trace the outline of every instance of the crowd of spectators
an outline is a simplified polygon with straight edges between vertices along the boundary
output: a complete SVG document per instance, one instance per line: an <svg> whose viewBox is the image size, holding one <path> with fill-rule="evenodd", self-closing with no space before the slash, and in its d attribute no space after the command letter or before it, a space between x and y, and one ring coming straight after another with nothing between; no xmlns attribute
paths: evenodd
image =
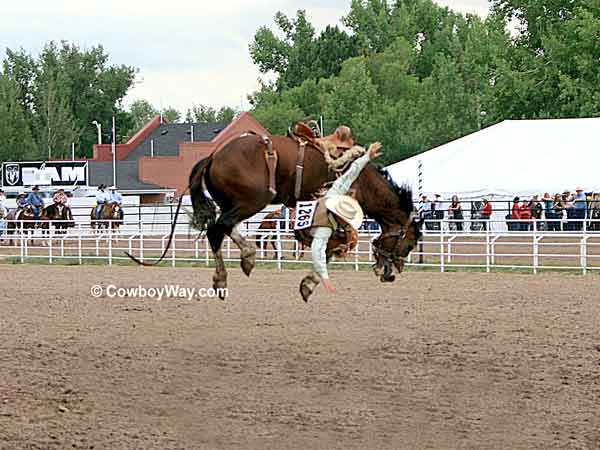
<svg viewBox="0 0 600 450"><path fill-rule="evenodd" d="M509 231L582 231L587 221L586 230L600 231L600 193L586 194L582 188L578 187L573 194L567 189L561 194L552 195L545 193L542 197L535 195L528 199L514 198L512 204L505 217L507 226ZM447 218L449 230L464 231L464 218L463 209L458 196L454 195L450 201L442 201L441 196L437 193L433 201L429 200L427 196L423 195L418 204L418 213L420 218L425 220L425 229L430 230L440 230L442 219ZM486 230L494 209L489 199L484 198L480 201L471 201L470 230Z"/></svg>

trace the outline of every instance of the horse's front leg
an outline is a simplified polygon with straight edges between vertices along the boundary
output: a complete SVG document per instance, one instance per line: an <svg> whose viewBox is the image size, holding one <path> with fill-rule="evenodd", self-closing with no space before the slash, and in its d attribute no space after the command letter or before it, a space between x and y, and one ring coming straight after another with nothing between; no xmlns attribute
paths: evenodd
<svg viewBox="0 0 600 450"><path fill-rule="evenodd" d="M250 276L251 272L255 266L256 262L256 248L249 243L241 234L235 226L230 234L230 237L240 250L241 254L241 259L240 263L243 271L247 276Z"/></svg>

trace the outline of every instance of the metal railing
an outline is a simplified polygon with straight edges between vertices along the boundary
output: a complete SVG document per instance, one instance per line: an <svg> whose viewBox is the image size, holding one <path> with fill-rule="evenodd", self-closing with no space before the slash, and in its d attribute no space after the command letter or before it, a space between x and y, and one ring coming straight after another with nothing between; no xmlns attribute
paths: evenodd
<svg viewBox="0 0 600 450"><path fill-rule="evenodd" d="M418 246L406 260L408 266L444 271L459 269L473 269L489 272L497 270L521 270L536 273L543 270L568 270L583 273L600 270L600 227L600 221L581 220L567 221L570 225L567 231L550 230L544 221L518 221L528 226L516 231L494 231L489 226L475 230L465 227L462 231L453 226L453 221L427 221L423 231L424 235ZM5 227L0 238L5 239L0 248L0 260L25 263L29 262L81 264L96 263L112 265L129 261L125 251L147 261L155 260L163 253L170 233L145 231L145 224L134 224L128 229L95 231L81 222L63 234L50 226L48 230L37 229L29 230L20 228L28 222L17 222L17 232L8 237ZM252 242L257 244L257 258L260 262L274 264L279 269L310 263L310 248L303 252L289 229L289 222L274 218L275 227L271 230L256 229L258 224L270 222L256 218L240 225L241 232ZM188 229L186 224L179 224L165 262L174 267L181 265L212 265L213 257L207 239ZM358 245L344 260L333 263L357 270L367 268L373 264L372 241L380 232L376 230L359 231ZM227 261L238 261L240 252L230 239L225 239L223 253ZM13 241L12 245L7 244L10 237ZM160 224L171 227L166 221Z"/></svg>

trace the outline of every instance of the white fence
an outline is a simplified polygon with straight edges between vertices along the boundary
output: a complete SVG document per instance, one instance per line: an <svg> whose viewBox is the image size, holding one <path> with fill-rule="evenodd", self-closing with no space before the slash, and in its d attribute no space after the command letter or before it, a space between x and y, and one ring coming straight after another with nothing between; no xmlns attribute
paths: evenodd
<svg viewBox="0 0 600 450"><path fill-rule="evenodd" d="M569 270L584 273L600 270L600 231L595 231L597 224L579 220L564 228L574 231L555 231L542 221L521 226L524 231L495 231L496 227L485 226L475 230L465 226L461 232L451 221L432 221L424 229L424 237L407 260L407 265L442 271L467 268L490 272L496 270L516 269L537 272L543 270ZM79 222L65 234L59 234L51 228L49 234L45 236L39 228L31 234L14 233L12 246L8 244L6 232L1 237L5 239L0 248L0 260L11 262L31 262L81 264L88 263L115 264L129 261L125 251L147 261L155 260L163 251L169 238L170 222L166 216L161 220L154 220L149 223L131 220L117 232L107 231L99 233L91 229L88 223ZM288 221L274 220L277 225L274 230L258 230L264 213L240 225L240 232L262 247L258 251L258 261L275 265L280 269L300 264L310 264L309 249L303 254L288 227ZM189 228L186 220L179 223L165 263L174 267L178 265L211 265L213 260L207 240ZM378 230L360 231L358 246L346 259L335 263L357 270L368 267L373 263L371 242L379 234ZM227 261L238 261L240 250L227 238L224 243L224 255Z"/></svg>

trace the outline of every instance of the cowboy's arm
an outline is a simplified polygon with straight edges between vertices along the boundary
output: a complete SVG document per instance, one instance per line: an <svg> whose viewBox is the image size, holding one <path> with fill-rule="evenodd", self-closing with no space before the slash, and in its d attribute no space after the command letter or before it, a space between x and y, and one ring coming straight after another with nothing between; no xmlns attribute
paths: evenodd
<svg viewBox="0 0 600 450"><path fill-rule="evenodd" d="M348 170L334 182L332 186L325 196L327 198L340 195L345 195L348 191L353 183L357 179L364 167L368 164L370 157L368 153L365 154L353 162Z"/></svg>
<svg viewBox="0 0 600 450"><path fill-rule="evenodd" d="M333 230L328 227L317 227L312 230L313 239L311 249L313 267L316 273L323 279L329 279L327 267L326 252L328 242Z"/></svg>

